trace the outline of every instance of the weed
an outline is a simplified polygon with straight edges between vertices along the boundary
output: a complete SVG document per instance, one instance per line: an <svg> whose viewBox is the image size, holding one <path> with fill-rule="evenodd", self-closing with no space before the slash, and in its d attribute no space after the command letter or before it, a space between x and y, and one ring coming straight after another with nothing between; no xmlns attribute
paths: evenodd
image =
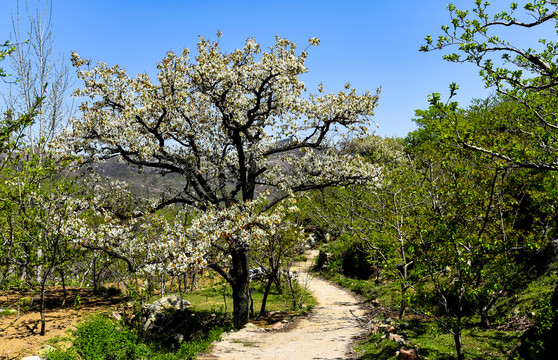
<svg viewBox="0 0 558 360"><path fill-rule="evenodd" d="M8 308L5 308L0 310L0 316L8 316L17 314L17 310Z"/></svg>
<svg viewBox="0 0 558 360"><path fill-rule="evenodd" d="M74 299L73 306L76 310L81 306L82 302L81 298L79 294L78 293Z"/></svg>

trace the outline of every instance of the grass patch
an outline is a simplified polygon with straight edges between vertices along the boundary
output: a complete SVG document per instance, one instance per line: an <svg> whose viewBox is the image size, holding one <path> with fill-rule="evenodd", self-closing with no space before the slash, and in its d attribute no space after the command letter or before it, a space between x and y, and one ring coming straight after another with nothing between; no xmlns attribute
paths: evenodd
<svg viewBox="0 0 558 360"><path fill-rule="evenodd" d="M0 311L0 316L6 316L17 315L18 311L14 309L9 308L5 308Z"/></svg>
<svg viewBox="0 0 558 360"><path fill-rule="evenodd" d="M455 349L452 335L442 332L435 321L403 321L399 327L406 327L406 329L398 330L398 334L402 335L407 341L405 348L413 348L417 349L421 359L455 359ZM509 359L516 356L515 350L520 340L521 333L486 329L471 327L463 330L462 337L466 359ZM361 342L355 349L360 355L360 359L398 359L396 353L399 349L399 345L395 342L387 339L382 339L383 333L368 334L367 339Z"/></svg>
<svg viewBox="0 0 558 360"><path fill-rule="evenodd" d="M224 281L211 287L188 294L184 294L184 298L192 303L191 309L196 312L209 312L232 315L233 308L232 289ZM303 288L299 289L301 293L297 295L301 297L299 302L301 306L293 310L291 294L285 289L278 289L273 285L266 302L266 310L276 312L288 312L293 315L301 315L312 309L315 305L315 301L311 294ZM257 281L251 283L252 296L254 312L256 316L261 307L265 285L263 282Z"/></svg>
<svg viewBox="0 0 558 360"><path fill-rule="evenodd" d="M541 300L550 298L558 285L558 263L554 263L543 275L532 281L521 291L507 298L502 299L496 306L494 311L498 322L504 323L508 321L510 314L513 316L535 316L540 304Z"/></svg>

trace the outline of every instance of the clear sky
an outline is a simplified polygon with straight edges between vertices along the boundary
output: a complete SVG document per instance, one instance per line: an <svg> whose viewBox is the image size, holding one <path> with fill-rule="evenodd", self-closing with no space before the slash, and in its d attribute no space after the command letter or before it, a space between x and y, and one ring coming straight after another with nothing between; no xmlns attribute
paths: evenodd
<svg viewBox="0 0 558 360"><path fill-rule="evenodd" d="M120 65L132 76L143 71L154 76L156 64L168 50L180 51L185 47L195 51L198 35L215 40L218 29L223 31L222 48L228 51L242 47L246 38L253 37L265 47L273 45L275 35L288 38L304 49L310 37L320 37L321 45L311 49L307 63L310 72L303 77L308 89L313 92L321 81L327 92L338 92L347 81L360 92L373 91L381 85L382 91L375 118L379 127L376 133L386 136L404 136L414 129L414 110L427 108L427 96L434 91L446 94L449 83L457 82L460 86L458 101L464 106L473 98L486 97L489 93L478 76L478 69L468 64L451 64L442 60L442 52L420 53L418 49L426 35L437 37L441 25L449 23L449 16L446 7L448 0L379 0L357 1L343 0L253 1L125 0L53 0L53 16L56 52L68 57L73 50L85 58ZM11 10L15 11L17 0L0 0L0 40L10 39L11 30ZM474 0L453 0L454 4L461 8L472 8ZM493 9L505 9L509 1L493 0ZM539 28L537 37L550 38L554 33L543 34ZM20 8L25 9L25 0L20 0ZM28 0L31 7L38 0Z"/></svg>

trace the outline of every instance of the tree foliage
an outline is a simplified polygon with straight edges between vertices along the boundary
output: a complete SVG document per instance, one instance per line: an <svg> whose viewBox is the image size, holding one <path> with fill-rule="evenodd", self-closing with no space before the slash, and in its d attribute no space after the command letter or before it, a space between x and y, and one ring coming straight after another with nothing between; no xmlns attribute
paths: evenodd
<svg viewBox="0 0 558 360"><path fill-rule="evenodd" d="M461 122L462 118L450 116L445 119L454 130L454 135L461 145L507 161L521 167L551 170L558 170L557 149L556 96L558 81L558 44L553 40L552 31L548 32L549 37L538 40L538 44L534 40L529 48L523 48L511 41L503 39L506 29L517 29L527 34L527 29L536 27L550 30L558 27L558 5L555 1L541 0L526 2L521 7L515 2L510 3L509 9L493 12L488 2L477 0L472 11L458 9L453 5L448 5L451 21L449 25L442 26L442 33L435 42L430 35L426 37L426 44L421 47L422 52L457 47L458 51L444 55L444 59L451 62L472 63L479 67L481 76L485 81L486 86L494 88L498 96L498 101L511 103L513 108L503 114L498 115L500 126L491 129L490 136L499 139L511 135L516 139L515 146L510 147L506 141L495 142L487 138L485 133L477 133ZM432 102L443 107L449 115L453 108L442 105L437 95L432 97ZM452 85L451 97L457 89L456 85Z"/></svg>

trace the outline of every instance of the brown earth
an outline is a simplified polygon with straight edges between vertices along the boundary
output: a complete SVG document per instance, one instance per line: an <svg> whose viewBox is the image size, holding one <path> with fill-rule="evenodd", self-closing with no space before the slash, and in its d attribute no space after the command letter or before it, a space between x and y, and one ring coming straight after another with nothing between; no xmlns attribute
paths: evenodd
<svg viewBox="0 0 558 360"><path fill-rule="evenodd" d="M113 310L122 300L118 297L109 297L95 296L91 290L80 288L68 288L65 298L61 287L48 288L46 295L46 332L44 336L39 335L40 327L40 314L38 310L39 300L37 295L10 290L0 293L0 308L9 308L17 310L23 299L24 306L20 306L20 316L17 314L0 316L0 360L16 360L26 356L35 355L51 338L67 335L67 330L74 328L75 324L86 316L95 312Z"/></svg>

